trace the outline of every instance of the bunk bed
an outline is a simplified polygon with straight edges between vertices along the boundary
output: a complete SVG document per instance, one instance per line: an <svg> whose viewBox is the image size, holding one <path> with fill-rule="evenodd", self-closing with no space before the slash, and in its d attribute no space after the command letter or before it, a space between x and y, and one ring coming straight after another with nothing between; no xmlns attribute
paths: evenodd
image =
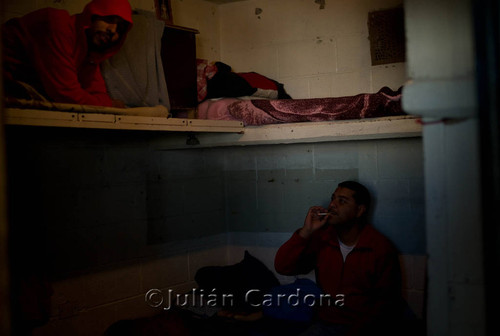
<svg viewBox="0 0 500 336"><path fill-rule="evenodd" d="M288 95L283 99L262 97L258 93L251 96L237 96L243 92L253 93L253 91L241 91L227 92L234 97L219 97L202 99L192 113L174 113L166 106L162 104L127 108L116 108L57 103L46 101L17 99L7 96L4 122L9 125L47 126L54 127L163 131L170 132L170 136L166 138L165 145L170 148L185 148L194 144L201 146L224 146L353 140L404 137L417 137L421 135L421 125L418 117L405 114L401 106L402 89L394 91L386 86L374 93L364 93L351 96L302 99L292 99ZM191 138L196 133L196 141L187 143L185 137L187 132ZM218 95L226 93L219 90ZM235 87L231 81L229 87Z"/></svg>
<svg viewBox="0 0 500 336"><path fill-rule="evenodd" d="M193 147L186 144L186 133L196 134L198 147L203 147L272 144L280 144L304 142L314 142L416 137L421 136L422 128L419 117L410 115L394 115L352 119L316 121L284 122L259 125L245 125L243 120L178 118L171 116L166 108L161 106L125 109L50 103L49 106L39 105L8 105L4 111L4 124L11 125L104 129L127 130L158 131L170 132L170 136L165 139L165 146L172 148L184 148ZM241 104L251 104L251 101L242 101Z"/></svg>
<svg viewBox="0 0 500 336"><path fill-rule="evenodd" d="M15 125L132 130L155 131L165 131L170 133L164 143L167 148L186 148L195 144L199 147L295 143L300 142L315 142L347 140L356 140L421 136L421 125L418 117L405 114L401 106L402 89L395 91L383 86L378 92L360 94L351 96L302 99L272 99L256 96L219 97L203 99L197 106L194 113L173 113L164 105L118 108L76 105L33 100L26 100L7 97L4 122L8 125ZM196 141L187 143L185 138L187 132L191 138L196 133Z"/></svg>
<svg viewBox="0 0 500 336"><path fill-rule="evenodd" d="M165 57L172 54L172 49L165 49L169 39L161 39L165 26L149 14L137 13L134 17L134 31L138 36L130 35L119 54L128 59L122 60L113 58L107 66L110 71L102 71L112 98L124 99L131 98L130 108L114 108L55 103L46 101L14 99L10 97L5 98L4 124L11 125L111 129L122 130L163 131L171 133L165 142L168 146L183 148L194 143L200 146L217 146L309 142L421 136L421 128L418 117L406 115L401 108L401 90L394 91L385 87L374 93L365 93L347 97L314 98L310 99L292 99L284 92L283 85L256 73L234 74L229 66L219 62L220 69L206 78L209 85L215 78L223 88L234 90L224 97L224 91L219 90L215 96L213 84L201 98L199 93L208 87L199 86L196 93L196 79L200 80L199 63L195 70L194 106L189 113L172 113L177 102L167 96L172 94L172 78L167 82L169 94L165 95L166 85L157 85L159 77L169 72L161 67ZM186 133L195 134L199 141L186 144ZM253 83L264 84L261 88L250 87L240 80L242 76L249 85ZM207 75L208 63L204 61L203 75ZM153 79L153 85L143 82L141 78ZM156 27L156 38L151 38L151 28ZM156 88L153 93L144 91L152 87ZM144 47L138 48L137 43L147 43ZM120 83L116 79L125 79L126 83ZM139 56L135 51L139 49L143 51ZM268 88L277 87L277 93ZM131 68L119 68L124 64ZM144 106L137 102L147 102Z"/></svg>

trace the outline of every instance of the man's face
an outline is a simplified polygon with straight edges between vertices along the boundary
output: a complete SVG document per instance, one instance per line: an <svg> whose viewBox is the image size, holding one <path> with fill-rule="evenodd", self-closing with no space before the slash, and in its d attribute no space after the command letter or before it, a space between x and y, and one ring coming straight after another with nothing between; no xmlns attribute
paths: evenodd
<svg viewBox="0 0 500 336"><path fill-rule="evenodd" d="M367 208L363 205L358 205L355 200L353 196L356 193L352 190L347 188L342 187L338 187L332 196L331 201L328 207L328 211L332 214L328 219L328 223L337 226L341 226L348 225L354 223L357 219L363 215Z"/></svg>
<svg viewBox="0 0 500 336"><path fill-rule="evenodd" d="M128 23L118 16L100 16L94 15L92 18L92 22L87 31L88 40L91 48L98 51L103 51L115 45L126 32L127 31Z"/></svg>

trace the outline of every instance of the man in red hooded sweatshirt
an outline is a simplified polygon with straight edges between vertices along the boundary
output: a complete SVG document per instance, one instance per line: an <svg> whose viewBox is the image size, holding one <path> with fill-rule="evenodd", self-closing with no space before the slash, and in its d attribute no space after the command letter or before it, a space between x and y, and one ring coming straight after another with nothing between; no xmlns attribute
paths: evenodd
<svg viewBox="0 0 500 336"><path fill-rule="evenodd" d="M19 82L27 83L48 99L55 102L89 105L123 107L123 103L111 99L107 92L106 86L100 70L100 63L118 52L132 26L132 11L128 0L93 0L85 6L82 13L71 15L65 10L46 8L35 11L22 17L9 20L3 26L3 62L6 96L16 95Z"/></svg>

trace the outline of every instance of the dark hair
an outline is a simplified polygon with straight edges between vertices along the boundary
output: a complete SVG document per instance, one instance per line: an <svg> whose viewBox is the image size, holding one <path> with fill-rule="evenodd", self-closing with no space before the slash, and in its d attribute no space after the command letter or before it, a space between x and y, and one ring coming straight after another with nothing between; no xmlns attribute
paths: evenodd
<svg viewBox="0 0 500 336"><path fill-rule="evenodd" d="M354 193L353 197L358 205L364 205L366 208L365 215L368 211L370 206L371 201L371 197L369 192L367 188L361 184L357 182L353 181L345 181L338 184L338 187L341 187L349 189L353 191L354 191Z"/></svg>

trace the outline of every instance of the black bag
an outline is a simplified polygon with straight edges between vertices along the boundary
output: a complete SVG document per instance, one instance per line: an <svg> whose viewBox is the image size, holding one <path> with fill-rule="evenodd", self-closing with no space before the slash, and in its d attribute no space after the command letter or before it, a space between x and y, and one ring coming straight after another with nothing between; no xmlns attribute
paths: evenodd
<svg viewBox="0 0 500 336"><path fill-rule="evenodd" d="M261 261L254 257L247 251L245 251L244 259L240 262L236 264L228 266L209 266L201 268L195 273L195 279L200 289L204 289L205 295L212 294L216 294L220 306L234 311L249 312L260 310L262 305L263 295L267 293L271 288L280 284L274 273L269 270Z"/></svg>

